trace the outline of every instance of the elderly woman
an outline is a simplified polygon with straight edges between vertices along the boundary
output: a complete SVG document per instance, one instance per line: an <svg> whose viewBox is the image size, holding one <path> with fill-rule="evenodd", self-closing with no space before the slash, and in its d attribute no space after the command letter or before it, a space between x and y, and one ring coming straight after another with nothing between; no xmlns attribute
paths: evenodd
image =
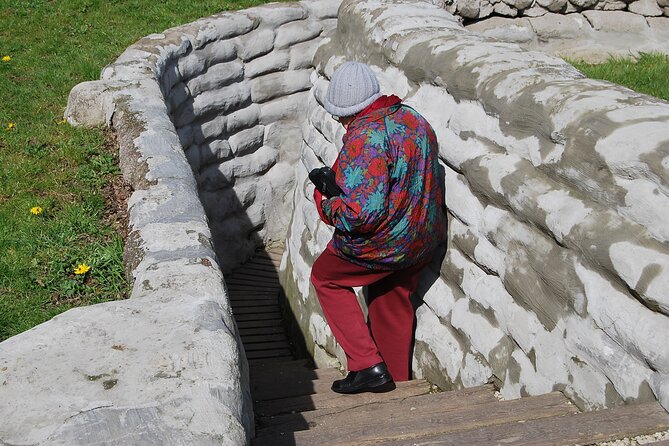
<svg viewBox="0 0 669 446"><path fill-rule="evenodd" d="M336 229L332 240L313 265L311 280L328 323L347 356L349 374L333 383L332 390L339 393L353 393L394 389L394 381L410 380L410 363L415 317L410 297L417 285L420 271L431 258L444 237L443 186L439 176L438 145L433 128L418 112L403 104L398 97L381 95L377 78L366 64L346 61L333 75L324 102L325 109L346 128L342 149L333 167L341 194L328 197L316 189L314 195L316 206L322 220ZM352 288L356 286L368 286L368 325Z"/></svg>

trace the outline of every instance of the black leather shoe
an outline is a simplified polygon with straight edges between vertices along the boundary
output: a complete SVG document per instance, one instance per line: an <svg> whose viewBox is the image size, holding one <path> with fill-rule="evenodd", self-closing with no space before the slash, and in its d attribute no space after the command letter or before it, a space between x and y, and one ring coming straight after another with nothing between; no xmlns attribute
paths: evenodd
<svg viewBox="0 0 669 446"><path fill-rule="evenodd" d="M335 392L345 394L351 394L365 392L386 392L394 389L395 385L391 376L383 362L359 371L353 371L349 372L346 378L334 381L331 388Z"/></svg>

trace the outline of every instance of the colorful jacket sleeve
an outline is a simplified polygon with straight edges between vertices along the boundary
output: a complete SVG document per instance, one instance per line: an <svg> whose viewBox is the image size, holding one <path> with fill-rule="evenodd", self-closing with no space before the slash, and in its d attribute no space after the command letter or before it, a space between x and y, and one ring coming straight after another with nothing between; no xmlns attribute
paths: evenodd
<svg viewBox="0 0 669 446"><path fill-rule="evenodd" d="M335 167L337 183L344 192L343 196L333 197L323 202L322 208L324 220L339 230L347 233L358 234L363 234L375 232L379 225L386 220L388 213L388 199L389 179L386 133L384 128L367 127L351 129L345 138L344 144Z"/></svg>

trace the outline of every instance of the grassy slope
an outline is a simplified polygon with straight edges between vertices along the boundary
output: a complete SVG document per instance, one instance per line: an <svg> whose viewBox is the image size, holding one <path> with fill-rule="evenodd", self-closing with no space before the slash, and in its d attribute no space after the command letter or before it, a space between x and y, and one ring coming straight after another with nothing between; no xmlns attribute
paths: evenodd
<svg viewBox="0 0 669 446"><path fill-rule="evenodd" d="M12 60L0 62L0 340L30 328L71 307L123 297L127 294L127 285L123 278L122 239L105 217L105 199L101 191L118 172L115 152L106 148L103 130L75 129L61 122L69 91L77 83L98 78L101 68L112 61L128 46L143 36L223 10L240 8L265 3L261 0L230 1L206 0L191 2L180 0L69 0L65 1L27 0L16 2L0 0L0 57L10 56ZM81 263L92 267L85 275L74 275L74 268ZM35 206L43 207L43 214L33 216L29 210Z"/></svg>
<svg viewBox="0 0 669 446"><path fill-rule="evenodd" d="M625 86L639 92L651 95L669 101L669 57L661 54L641 54L637 61L630 58L614 58L603 64L593 65L580 62L569 62L590 78L605 80Z"/></svg>

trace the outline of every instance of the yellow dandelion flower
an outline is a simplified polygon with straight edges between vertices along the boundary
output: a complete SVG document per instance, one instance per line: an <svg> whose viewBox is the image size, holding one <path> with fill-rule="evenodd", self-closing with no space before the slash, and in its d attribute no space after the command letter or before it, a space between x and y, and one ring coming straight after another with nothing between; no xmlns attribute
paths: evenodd
<svg viewBox="0 0 669 446"><path fill-rule="evenodd" d="M11 57L10 55L6 55L2 57L2 62L7 62L11 61Z"/></svg>
<svg viewBox="0 0 669 446"><path fill-rule="evenodd" d="M57 126L58 125L62 125L67 123L67 120L65 119L60 120L56 121Z"/></svg>
<svg viewBox="0 0 669 446"><path fill-rule="evenodd" d="M79 264L74 270L74 274L77 275L82 275L87 273L91 268L90 266L84 263L83 264Z"/></svg>
<svg viewBox="0 0 669 446"><path fill-rule="evenodd" d="M37 206L30 208L30 213L34 215L38 215L42 213L44 208Z"/></svg>
<svg viewBox="0 0 669 446"><path fill-rule="evenodd" d="M16 128L16 124L12 122L9 122L6 127L7 132L8 131L11 131L15 129Z"/></svg>

